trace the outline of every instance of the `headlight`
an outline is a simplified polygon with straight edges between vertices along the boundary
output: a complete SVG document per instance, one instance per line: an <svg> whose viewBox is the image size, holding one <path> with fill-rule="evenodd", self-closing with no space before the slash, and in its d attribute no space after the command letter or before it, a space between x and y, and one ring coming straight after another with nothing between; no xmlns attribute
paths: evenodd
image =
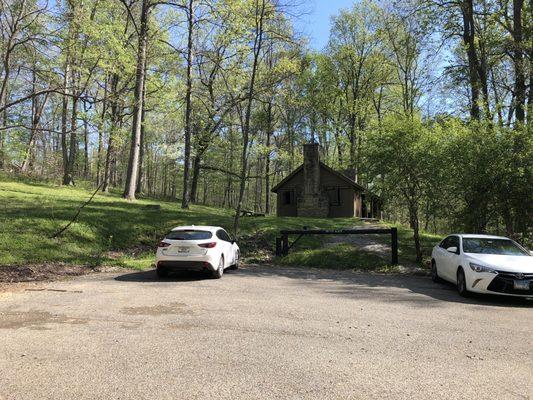
<svg viewBox="0 0 533 400"><path fill-rule="evenodd" d="M497 271L493 269L479 264L471 263L470 264L470 268L474 271L480 273L482 272L491 273L497 274L498 272Z"/></svg>

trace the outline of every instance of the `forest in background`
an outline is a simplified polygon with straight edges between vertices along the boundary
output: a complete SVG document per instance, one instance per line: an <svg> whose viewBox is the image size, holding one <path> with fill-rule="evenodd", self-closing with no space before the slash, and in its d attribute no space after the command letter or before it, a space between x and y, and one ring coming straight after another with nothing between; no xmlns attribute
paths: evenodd
<svg viewBox="0 0 533 400"><path fill-rule="evenodd" d="M13 176L28 175L69 185L90 182L102 191L119 190L129 201L141 196L179 200L185 209L192 202L235 209L234 233L243 209L269 214L275 212L275 197L269 190L301 162L301 144L313 141L321 143L324 161L335 169L355 169L358 182L383 197L386 219L410 224L417 244L419 228L433 232L492 232L509 235L526 244L531 243L533 224L533 134L530 127L533 116L533 0L454 0L358 1L332 18L329 42L322 51L311 50L303 33L296 31L294 21L306 14L306 2L271 0L0 0L0 171Z"/></svg>

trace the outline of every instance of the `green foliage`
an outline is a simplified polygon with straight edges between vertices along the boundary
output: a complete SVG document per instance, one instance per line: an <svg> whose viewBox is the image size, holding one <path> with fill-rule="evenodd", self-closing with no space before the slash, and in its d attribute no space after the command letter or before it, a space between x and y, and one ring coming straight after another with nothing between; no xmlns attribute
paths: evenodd
<svg viewBox="0 0 533 400"><path fill-rule="evenodd" d="M251 110L243 208L263 212L270 199L270 213L275 211L275 196L267 191L302 162L301 144L313 140L321 143L324 161L337 170L356 169L359 182L384 199L386 218L416 227L421 256L427 254L423 232L480 231L508 234L527 244L532 241L532 136L531 55L526 44L532 42L531 5L525 1L522 16L523 38L514 35L514 8L498 0L474 2L473 46L478 66L466 52L462 3L425 0L402 2L359 1L332 18L328 45L320 51L311 51L293 29L291 14L298 14L301 8L273 0L194 1L192 93L192 158L195 162L196 202L227 208L236 207L242 164L243 128L260 11L265 6L262 42ZM51 180L61 175L65 159L73 152L75 184L101 182L107 159L111 191L122 191L129 157L141 1L74 0L56 3L16 0L5 2L6 12L0 14L0 88L5 89L0 103L26 99L0 113L0 168L15 176L20 172ZM187 16L183 9L165 2L150 2L140 192L153 198L180 199L184 172L184 99L186 79ZM79 234L94 244L67 243L78 262L84 250L104 254L111 248L127 249L140 238L128 242L126 235L101 240L101 229L85 221L78 226ZM54 225L46 224L47 233L58 226L83 198L81 191ZM527 111L523 121L517 118L518 93L522 93ZM479 90L479 117L472 116L472 89ZM267 227L270 216L259 223L270 242L275 230ZM135 206L127 212L120 207L119 215L136 215ZM472 71L486 76L473 83ZM44 239L52 252L60 245ZM250 232L249 220L243 219L245 235ZM30 95L51 87L52 93ZM520 90L520 68L525 87ZM308 223L295 219L295 226Z"/></svg>
<svg viewBox="0 0 533 400"><path fill-rule="evenodd" d="M492 232L512 236L527 245L531 239L532 221L532 154L533 149L531 136L526 129L507 129L488 124L472 123L466 124L454 119L438 121L424 121L407 118L386 118L381 126L370 133L365 147L366 167L373 179L374 188L381 193L393 213L396 206L407 209L411 226L415 217L436 230L474 232ZM401 214L396 214L397 219L402 219ZM438 221L446 221L444 225Z"/></svg>
<svg viewBox="0 0 533 400"><path fill-rule="evenodd" d="M153 257L157 243L169 230L178 225L218 225L230 228L233 216L233 211L203 206L193 206L188 210L181 209L178 202L155 201L142 199L134 203L124 200L113 194L98 194L90 204L83 209L78 220L59 238L51 239L52 234L69 222L81 204L89 198L91 191L78 188L63 187L37 181L13 181L2 177L0 183L0 264L27 264L45 262L62 262L89 265L110 264L141 268L149 267L153 262ZM265 261L257 256L258 252L272 252L280 229L298 229L305 225L313 228L336 229L353 225L353 219L343 219L279 218L271 216L262 218L243 218L239 241L244 256L256 261Z"/></svg>

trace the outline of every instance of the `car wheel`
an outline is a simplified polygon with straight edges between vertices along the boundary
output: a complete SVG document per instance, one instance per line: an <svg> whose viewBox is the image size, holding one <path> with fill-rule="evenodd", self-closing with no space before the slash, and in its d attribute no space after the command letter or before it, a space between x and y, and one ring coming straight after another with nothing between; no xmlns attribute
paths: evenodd
<svg viewBox="0 0 533 400"><path fill-rule="evenodd" d="M468 297L470 293L467 288L465 274L462 268L460 267L457 272L457 290L460 295L464 297Z"/></svg>
<svg viewBox="0 0 533 400"><path fill-rule="evenodd" d="M237 270L239 267L239 257L240 255L238 251L237 250L235 257L235 261L233 265L231 265L229 269L233 270Z"/></svg>
<svg viewBox="0 0 533 400"><path fill-rule="evenodd" d="M431 265L431 278L433 282L438 283L442 282L442 279L439 277L437 268L435 260L432 260Z"/></svg>
<svg viewBox="0 0 533 400"><path fill-rule="evenodd" d="M161 267L157 267L156 270L157 276L160 278L164 278L168 277L168 270L165 269Z"/></svg>
<svg viewBox="0 0 533 400"><path fill-rule="evenodd" d="M213 273L213 277L216 279L220 279L222 276L224 272L224 259L225 258L221 257L219 264L217 268Z"/></svg>

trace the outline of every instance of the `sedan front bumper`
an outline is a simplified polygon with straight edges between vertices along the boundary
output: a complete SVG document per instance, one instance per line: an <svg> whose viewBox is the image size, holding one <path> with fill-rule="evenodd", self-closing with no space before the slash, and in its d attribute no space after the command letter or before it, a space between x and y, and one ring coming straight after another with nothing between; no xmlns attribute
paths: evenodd
<svg viewBox="0 0 533 400"><path fill-rule="evenodd" d="M486 273L477 273L471 277L470 286L470 291L478 293L496 294L512 296L529 297L533 296L533 274L527 274L522 281L529 281L529 290L520 289L516 289L514 283L517 278L514 273L498 271L498 274Z"/></svg>
<svg viewBox="0 0 533 400"><path fill-rule="evenodd" d="M495 278L491 281L486 290L493 292L498 293L528 296L533 296L533 274L521 274L499 271ZM529 290L519 289L515 288L515 281L518 280L523 283L529 282Z"/></svg>

